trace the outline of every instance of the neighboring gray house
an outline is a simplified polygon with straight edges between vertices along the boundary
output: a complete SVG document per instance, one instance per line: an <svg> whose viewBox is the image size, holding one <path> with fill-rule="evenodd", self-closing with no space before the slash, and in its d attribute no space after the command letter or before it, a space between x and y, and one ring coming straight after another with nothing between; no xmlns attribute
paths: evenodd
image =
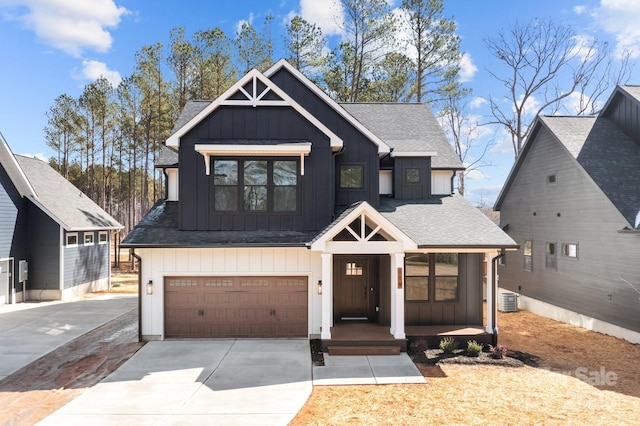
<svg viewBox="0 0 640 426"><path fill-rule="evenodd" d="M501 215L501 226L520 246L519 251L507 253L502 265L498 267L500 288L519 294L520 307L552 318L627 339L640 344L640 86L621 86L616 89L599 115L595 117L540 116L533 124L532 131L508 178L495 206Z"/></svg>
<svg viewBox="0 0 640 426"><path fill-rule="evenodd" d="M14 303L26 300L64 300L92 291L107 289L110 281L110 249L112 232L123 228L118 222L47 164L37 159L13 154L0 134L0 304Z"/></svg>
<svg viewBox="0 0 640 426"><path fill-rule="evenodd" d="M406 350L406 336L433 336L454 332L489 342L498 336L493 306L495 294L490 273L488 288L489 306L487 320L483 321L483 261L491 262L503 249L517 248L513 240L451 188L454 174L463 167L430 110L423 104L339 104L283 59L263 74L253 69L215 101L194 101L186 104L157 166L166 171L168 199L159 201L123 241L121 247L131 248L140 260L141 288L140 334L144 340L187 337L320 337L325 346L380 344Z"/></svg>

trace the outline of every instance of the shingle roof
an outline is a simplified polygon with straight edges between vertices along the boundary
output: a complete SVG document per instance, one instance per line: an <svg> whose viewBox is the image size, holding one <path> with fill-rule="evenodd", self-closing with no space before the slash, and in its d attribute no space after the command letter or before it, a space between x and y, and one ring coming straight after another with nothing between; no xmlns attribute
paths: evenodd
<svg viewBox="0 0 640 426"><path fill-rule="evenodd" d="M631 139L607 118L603 117L594 118L576 117L541 117L541 121L550 129L602 191L633 227L638 227L636 223L640 210L640 146Z"/></svg>
<svg viewBox="0 0 640 426"><path fill-rule="evenodd" d="M63 227L66 231L106 229L119 229L123 227L118 222L82 192L43 161L30 157L15 155L16 159L28 180L35 191L36 197L30 199Z"/></svg>
<svg viewBox="0 0 640 426"><path fill-rule="evenodd" d="M470 204L459 194L436 197L426 200L407 201L392 199L382 199L379 211L402 231L417 243L419 247L466 247L470 248L503 247L517 247L516 243L494 223L481 212Z"/></svg>
<svg viewBox="0 0 640 426"><path fill-rule="evenodd" d="M209 100L191 100L186 103L181 112L171 132L172 135L185 125L194 117L213 102Z"/></svg>
<svg viewBox="0 0 640 426"><path fill-rule="evenodd" d="M125 248L132 247L223 247L234 246L241 247L274 246L292 247L303 246L315 236L318 232L276 231L179 231L178 226L178 202L160 200L151 209L125 238L120 245Z"/></svg>
<svg viewBox="0 0 640 426"><path fill-rule="evenodd" d="M421 247L494 248L518 247L516 243L488 218L460 196L454 195L430 198L429 200L407 201L385 199L378 211ZM234 246L246 247L265 246L302 246L309 245L357 207L360 203L353 204L322 231L299 232L293 231L178 231L178 209L177 202L159 201L127 236L122 242L121 247L211 247Z"/></svg>
<svg viewBox="0 0 640 426"><path fill-rule="evenodd" d="M378 136L392 148L394 153L409 152L436 152L436 156L432 157L431 164L433 168L455 168L460 169L464 168L460 160L456 155L435 117L426 104L410 103L341 103L340 105L371 131Z"/></svg>
<svg viewBox="0 0 640 426"><path fill-rule="evenodd" d="M157 159L155 165L156 168L174 167L178 166L179 157L178 153L174 150L163 145L161 148Z"/></svg>

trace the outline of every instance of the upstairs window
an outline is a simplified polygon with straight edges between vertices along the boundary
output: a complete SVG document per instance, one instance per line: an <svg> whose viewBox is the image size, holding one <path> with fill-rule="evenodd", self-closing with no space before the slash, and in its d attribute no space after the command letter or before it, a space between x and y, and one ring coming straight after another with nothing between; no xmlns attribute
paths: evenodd
<svg viewBox="0 0 640 426"><path fill-rule="evenodd" d="M557 270L557 262L556 243L551 243L547 242L546 245L545 264L545 268L553 270Z"/></svg>
<svg viewBox="0 0 640 426"><path fill-rule="evenodd" d="M340 188L347 189L360 189L364 188L364 167L361 165L340 165Z"/></svg>
<svg viewBox="0 0 640 426"><path fill-rule="evenodd" d="M298 162L293 160L250 160L213 160L213 188L214 210L221 212L269 212L293 212L297 211L298 187Z"/></svg>
<svg viewBox="0 0 640 426"><path fill-rule="evenodd" d="M420 169L418 168L409 168L405 169L405 182L410 184L413 183L420 183Z"/></svg>
<svg viewBox="0 0 640 426"><path fill-rule="evenodd" d="M78 246L78 233L73 232L75 233L67 233L66 236L66 246L69 247L74 247Z"/></svg>
<svg viewBox="0 0 640 426"><path fill-rule="evenodd" d="M578 257L578 244L576 243L563 243L562 246L562 256L565 257L577 259Z"/></svg>

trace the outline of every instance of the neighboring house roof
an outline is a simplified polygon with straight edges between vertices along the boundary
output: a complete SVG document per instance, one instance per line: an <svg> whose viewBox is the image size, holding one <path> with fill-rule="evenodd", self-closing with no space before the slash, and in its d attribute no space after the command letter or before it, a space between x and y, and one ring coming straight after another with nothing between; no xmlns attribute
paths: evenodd
<svg viewBox="0 0 640 426"><path fill-rule="evenodd" d="M118 222L72 184L43 161L25 156L17 155L15 157L26 178L35 191L35 195L26 197L30 200L67 231L82 231L116 229L121 229L122 225Z"/></svg>
<svg viewBox="0 0 640 426"><path fill-rule="evenodd" d="M0 162L21 196L26 197L35 195L35 191L21 168L12 152L1 133L0 134Z"/></svg>
<svg viewBox="0 0 640 426"><path fill-rule="evenodd" d="M340 105L356 119L387 143L392 149L391 155L395 156L404 153L419 157L420 153L431 157L431 168L464 169L464 165L456 155L435 117L426 104L414 103L341 103Z"/></svg>
<svg viewBox="0 0 640 426"><path fill-rule="evenodd" d="M471 248L517 248L518 244L505 233L494 223L480 211L467 202L463 197L458 194L442 196L435 196L427 200L406 201L388 198L381 199L380 213L388 219L404 233L417 243L419 248L443 248L448 247Z"/></svg>
<svg viewBox="0 0 640 426"><path fill-rule="evenodd" d="M576 161L578 166L583 169L611 202L621 213L633 228L639 228L638 218L640 213L640 147L606 117L581 117L539 116L533 124L533 130L514 166L496 203L496 211L499 209L518 171L536 142L536 137L542 128L547 128Z"/></svg>
<svg viewBox="0 0 640 426"><path fill-rule="evenodd" d="M409 238L420 248L441 248L454 247L464 249L509 248L518 248L517 244L486 216L458 195L452 195L417 201L405 201L390 199L383 200L377 212L373 208L374 216L381 215L388 223L385 228L401 240ZM357 203L346 210L322 231L301 232L289 231L178 231L178 202L159 201L125 238L120 245L124 248L175 247L226 247L230 246L243 247L270 246L310 246L332 230L342 230L338 225L368 207L367 214L372 214L371 207L366 203ZM393 230L398 229L403 235Z"/></svg>
<svg viewBox="0 0 640 426"><path fill-rule="evenodd" d="M274 246L292 247L303 246L315 236L318 232L276 231L184 231L178 230L178 202L161 200L155 204L121 243L121 247L125 248L174 247L225 247L232 246L241 247Z"/></svg>

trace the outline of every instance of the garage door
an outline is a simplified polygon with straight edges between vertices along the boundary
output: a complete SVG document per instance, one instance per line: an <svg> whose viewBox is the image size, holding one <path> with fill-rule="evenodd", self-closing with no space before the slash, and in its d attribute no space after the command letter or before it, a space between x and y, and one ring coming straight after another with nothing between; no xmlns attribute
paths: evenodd
<svg viewBox="0 0 640 426"><path fill-rule="evenodd" d="M308 337L307 319L307 277L165 277L165 337Z"/></svg>

